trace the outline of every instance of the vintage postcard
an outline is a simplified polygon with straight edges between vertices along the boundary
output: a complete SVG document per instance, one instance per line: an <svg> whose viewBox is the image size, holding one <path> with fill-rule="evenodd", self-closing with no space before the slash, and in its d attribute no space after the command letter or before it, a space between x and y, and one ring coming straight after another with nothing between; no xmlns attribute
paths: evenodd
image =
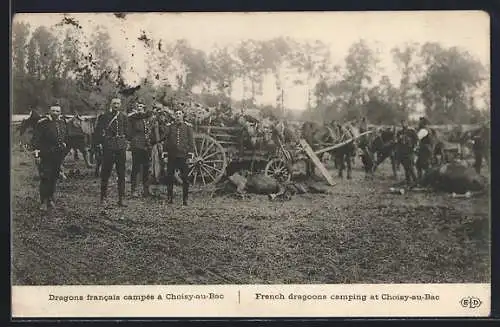
<svg viewBox="0 0 500 327"><path fill-rule="evenodd" d="M167 13L25 13L15 15L12 24L11 185L12 221L12 318L73 317L478 317L490 315L490 35L488 14L477 11L371 12Z"/></svg>

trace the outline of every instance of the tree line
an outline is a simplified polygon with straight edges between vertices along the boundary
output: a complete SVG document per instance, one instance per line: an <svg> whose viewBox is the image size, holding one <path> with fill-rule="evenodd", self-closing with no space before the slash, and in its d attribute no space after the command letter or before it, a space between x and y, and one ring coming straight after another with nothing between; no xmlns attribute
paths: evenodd
<svg viewBox="0 0 500 327"><path fill-rule="evenodd" d="M14 22L12 30L13 113L25 113L32 109L45 108L55 99L59 100L66 111L88 113L102 110L110 96L120 91L129 106L138 96L150 103L155 100L169 103L176 98L189 98L209 106L225 103L235 107L259 107L279 115L283 113L283 97L290 85L303 85L307 90L307 108L303 113L304 118L323 121L356 119L365 115L370 122L378 124L392 124L407 118L421 106L425 107L425 114L434 124L474 123L487 119L489 114L489 91L478 95L477 90L487 81L489 69L463 49L430 42L424 44L410 43L391 49L392 60L401 78L398 84L380 72L381 54L365 40L354 41L340 65L332 63L330 46L320 41L298 41L288 37L281 37L268 40L243 40L235 45L215 47L208 53L194 47L186 40L182 39L171 42L150 37L144 31L137 37L146 52L145 63L147 74L140 82L140 88L125 84L123 76L126 70L131 69L112 46L110 34L103 28L98 26L90 33L84 34L81 27L73 21L64 21L53 27L40 26L32 31L28 23ZM273 105L257 105L257 97L263 94L263 81L268 76L273 76L276 100ZM232 98L234 86L238 80L243 86L243 98L237 101ZM477 108L477 97L481 97L486 108Z"/></svg>

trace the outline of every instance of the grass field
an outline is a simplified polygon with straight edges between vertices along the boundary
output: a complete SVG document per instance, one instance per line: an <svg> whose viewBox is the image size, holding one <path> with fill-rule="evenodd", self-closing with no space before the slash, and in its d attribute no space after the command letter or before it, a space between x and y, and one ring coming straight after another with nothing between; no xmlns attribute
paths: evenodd
<svg viewBox="0 0 500 327"><path fill-rule="evenodd" d="M410 193L399 195L385 192L395 182L390 177L389 163L384 164L374 180L365 180L357 162L352 180L340 180L330 193L297 195L289 202L271 202L264 196L253 195L248 199L240 200L228 197L210 198L209 193L199 192L192 194L189 208L180 206L179 189L175 205L168 205L161 199L128 199L128 208L114 207L107 216L101 215L98 208L99 180L92 177L65 180L59 184L55 210L48 214L41 214L38 209L38 184L31 158L14 148L12 154L12 179L13 285L152 284L343 283L440 283L490 282L489 196L459 200L444 194ZM116 185L111 185L110 196L116 200Z"/></svg>

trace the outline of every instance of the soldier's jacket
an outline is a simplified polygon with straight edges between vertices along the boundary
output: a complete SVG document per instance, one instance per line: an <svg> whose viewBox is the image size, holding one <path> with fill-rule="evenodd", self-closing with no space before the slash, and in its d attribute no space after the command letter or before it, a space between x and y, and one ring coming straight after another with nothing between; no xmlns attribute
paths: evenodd
<svg viewBox="0 0 500 327"><path fill-rule="evenodd" d="M95 144L102 144L104 149L119 150L126 150L127 144L126 134L128 130L128 117L121 111L117 112L107 111L98 117L98 118L95 130Z"/></svg>
<svg viewBox="0 0 500 327"><path fill-rule="evenodd" d="M174 122L167 125L166 136L166 144L165 148L170 156L182 157L193 151L193 136L194 132L191 124L184 122L178 123Z"/></svg>
<svg viewBox="0 0 500 327"><path fill-rule="evenodd" d="M417 141L417 137L414 131L408 128L398 131L397 136L399 143L407 145L415 145Z"/></svg>
<svg viewBox="0 0 500 327"><path fill-rule="evenodd" d="M486 132L485 128L482 128L472 134L472 145L473 151L478 152L476 151L481 151L488 148L487 141L488 143L488 136Z"/></svg>
<svg viewBox="0 0 500 327"><path fill-rule="evenodd" d="M414 130L407 128L399 131L398 131L397 135L397 139L399 147L399 151L408 152L413 152L414 148L418 142L418 138Z"/></svg>
<svg viewBox="0 0 500 327"><path fill-rule="evenodd" d="M68 127L66 122L62 117L55 119L48 115L43 117L38 121L34 131L33 140L33 144L34 148L40 150L41 153L47 153L59 151L64 151L68 142Z"/></svg>
<svg viewBox="0 0 500 327"><path fill-rule="evenodd" d="M150 115L142 115L136 114L129 117L128 139L130 140L130 144L132 149L140 149L145 150L151 148L151 138L153 123Z"/></svg>

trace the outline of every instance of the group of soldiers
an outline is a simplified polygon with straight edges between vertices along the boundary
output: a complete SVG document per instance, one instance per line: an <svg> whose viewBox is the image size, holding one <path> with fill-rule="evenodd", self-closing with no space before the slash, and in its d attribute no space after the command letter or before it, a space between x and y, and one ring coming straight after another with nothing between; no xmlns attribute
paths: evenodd
<svg viewBox="0 0 500 327"><path fill-rule="evenodd" d="M399 129L393 134L389 132L389 137L387 148L390 150L385 152L383 148L378 150L382 157L377 159L372 168L374 168L389 155L394 156L393 160L398 164L402 164L405 174L405 180L409 186L416 185L422 177L421 172L429 169L437 154L444 156L444 150L442 141L429 126L431 122L425 117L421 117L418 122L416 129L409 127L408 121L404 119L401 120ZM486 124L471 135L472 150L474 154L474 168L479 175L484 157L488 149L486 142L487 137L484 133ZM360 139L359 147L363 150L363 159L373 153L367 140L368 138ZM359 129L360 133L368 131L368 125L365 117L360 122Z"/></svg>
<svg viewBox="0 0 500 327"><path fill-rule="evenodd" d="M371 169L375 169L378 164L388 156L394 156L393 160L402 165L405 173L405 179L408 185L416 185L418 180L416 172L416 168L424 168L429 164L425 161L432 159L433 151L432 138L423 137L427 135L420 134L416 131L428 131L429 123L427 117L420 117L416 130L410 127L406 119L401 119L398 131L390 134L390 139L382 141L388 143L389 152L382 149L378 149L378 153L383 156L375 161L372 165L368 165ZM374 161L376 160L366 160L364 157L371 155L373 149L369 149L369 145L365 138L360 140L359 145L363 152L363 159L367 161ZM368 132L368 125L365 117L363 117L360 123L359 128L360 133ZM417 160L414 159L417 155Z"/></svg>
<svg viewBox="0 0 500 327"><path fill-rule="evenodd" d="M108 195L108 183L114 165L118 179L118 206L126 206L125 196L126 152L130 148L132 155L131 188L131 196L138 196L137 189L137 177L142 167L143 196L150 197L149 186L152 147L156 146L162 155L166 153L167 165L166 174L168 203L173 203L174 170L179 169L183 183L182 192L183 205L187 205L189 188L187 159L192 156L194 143L193 138L193 126L184 120L184 112L181 107L166 110L157 104L154 109L146 110L146 104L139 98L133 113L127 114L123 111L121 97L114 97L110 102L108 109L102 114L97 119L93 141L101 156L102 166L100 174L100 204L104 210L109 208ZM48 114L40 119L35 128L33 142L35 159L39 167L40 177L40 209L45 211L55 206L54 195L59 174L66 152L68 140L68 128L66 122L62 116L60 104L56 103L51 106Z"/></svg>
<svg viewBox="0 0 500 327"><path fill-rule="evenodd" d="M172 110L157 103L150 110L140 98L136 103L132 113L126 114L122 109L122 100L118 97L111 99L108 110L97 118L93 142L98 149L102 165L100 176L100 201L103 209L108 208L108 183L114 165L118 178L118 206L125 206L126 150L130 149L132 156L131 187L131 195L137 198L137 178L142 168L143 196L150 197L149 186L152 158L152 153L161 154L160 169L166 181L168 202L173 203L174 170L179 169L183 183L182 192L183 205L187 205L189 188L188 158L192 157L194 148L194 133L192 125L184 120L185 113L181 104ZM40 119L36 126L33 141L35 158L39 167L40 177L39 191L42 211L54 207L54 195L61 166L67 152L68 134L68 127L61 113L61 106L56 102L50 109L48 114ZM426 165L420 161L432 158L433 138L419 133L423 131L429 133L429 121L422 116L416 130L409 127L407 120L402 120L399 130L394 134L396 147L389 152L397 154L396 161L403 166L408 184L417 184L415 169ZM373 153L367 136L359 139L359 147L363 150L364 156L374 163L373 170L385 158L377 158L376 163L372 157ZM368 132L368 124L365 117L359 123L359 133ZM474 154L483 152L481 140L474 140ZM166 154L167 163L166 172L163 166L163 154ZM482 157L477 155L475 165L480 167Z"/></svg>

